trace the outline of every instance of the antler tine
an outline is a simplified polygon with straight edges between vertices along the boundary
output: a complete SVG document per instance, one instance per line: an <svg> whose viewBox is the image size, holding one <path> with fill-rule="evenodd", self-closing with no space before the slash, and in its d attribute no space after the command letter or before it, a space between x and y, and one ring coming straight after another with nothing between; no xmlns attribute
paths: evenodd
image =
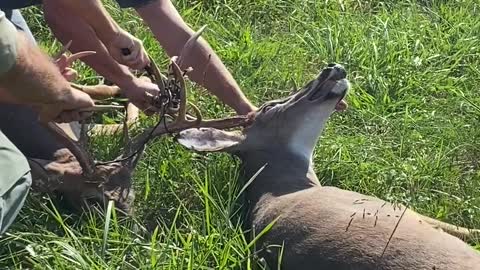
<svg viewBox="0 0 480 270"><path fill-rule="evenodd" d="M123 124L123 134L125 145L126 143L127 145L130 140L129 131L130 126L132 126L136 124L138 119L139 114L139 110L136 106L131 103L128 103L126 107L125 114L125 116Z"/></svg>
<svg viewBox="0 0 480 270"><path fill-rule="evenodd" d="M128 149L142 149L149 139L161 136L168 133L177 133L184 130L195 127L199 128L206 127L221 129L229 129L242 126L246 126L251 122L252 118L248 116L236 116L232 117L220 119L206 120L193 124L190 122L183 121L169 126L159 125L154 129L148 129L143 132L131 140L129 144Z"/></svg>
<svg viewBox="0 0 480 270"><path fill-rule="evenodd" d="M175 124L179 124L180 122L193 123L199 123L202 118L201 114L197 107L190 103L189 104L194 108L197 118L196 120L188 120L186 116L187 114L187 98L188 92L183 75L178 64L174 61L171 62L171 67L175 77L175 80L178 82L180 90L180 103L179 108L178 115L174 123Z"/></svg>
<svg viewBox="0 0 480 270"><path fill-rule="evenodd" d="M67 67L72 65L75 61L84 57L92 55L97 53L94 51L83 51L71 55L67 57L66 64Z"/></svg>
<svg viewBox="0 0 480 270"><path fill-rule="evenodd" d="M71 82L71 87L77 90L79 90L89 95L92 99L101 100L122 96L122 92L121 90L118 86L98 85L91 86L87 85L80 85L72 83Z"/></svg>
<svg viewBox="0 0 480 270"><path fill-rule="evenodd" d="M220 119L204 120L197 124L193 126L191 123L185 122L180 123L172 127L167 127L167 129L161 125L156 128L152 133L152 137L157 137L162 135L166 133L177 133L186 129L194 127L201 128L206 128L229 129L242 126L246 126L251 122L251 118L248 116L236 116L232 117L224 118Z"/></svg>
<svg viewBox="0 0 480 270"><path fill-rule="evenodd" d="M182 67L183 62L187 55L192 49L203 32L206 29L207 25L204 25L195 33L189 38L182 49L180 54L177 60L177 63L179 67Z"/></svg>
<svg viewBox="0 0 480 270"><path fill-rule="evenodd" d="M160 71L154 59L150 56L149 55L150 65L145 69L149 72L151 72L154 78L155 82L159 88L160 92L160 95L166 96L167 92L165 85L165 83L164 83L167 79Z"/></svg>
<svg viewBox="0 0 480 270"><path fill-rule="evenodd" d="M71 40L61 48L59 52L58 52L52 57L55 59L59 58L60 57L69 50L70 47L72 43L72 40Z"/></svg>
<svg viewBox="0 0 480 270"><path fill-rule="evenodd" d="M181 68L183 61L190 50L191 50L202 33L207 26L203 26L187 41L181 52L180 57L173 57L170 64L170 72L174 77L174 81L179 89L180 99L178 114L175 118L172 124L159 125L154 129L150 129L146 130L131 140L127 146L128 152L135 148L141 153L146 143L152 138L160 136L167 133L176 133L189 128L196 127L209 127L221 129L227 129L247 125L251 119L249 116L237 116L229 118L211 120L203 121L201 112L196 106L187 101L187 97L188 93ZM187 104L191 106L192 110L194 111L195 117L187 115ZM151 60L153 71L158 70L153 60ZM135 160L132 164L136 164Z"/></svg>
<svg viewBox="0 0 480 270"><path fill-rule="evenodd" d="M51 122L46 124L46 128L60 141L69 149L76 158L82 168L84 175L88 177L92 175L95 171L95 165L93 160L90 156L78 143L73 140L59 127L55 124Z"/></svg>

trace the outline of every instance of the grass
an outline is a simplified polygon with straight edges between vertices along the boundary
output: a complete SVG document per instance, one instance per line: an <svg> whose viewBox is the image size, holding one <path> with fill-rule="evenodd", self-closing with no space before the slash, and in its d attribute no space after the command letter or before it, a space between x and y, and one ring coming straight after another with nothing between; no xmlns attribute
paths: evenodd
<svg viewBox="0 0 480 270"><path fill-rule="evenodd" d="M286 96L294 87L299 87L310 79L328 62L342 63L347 69L352 86L348 99L350 110L332 117L315 153L316 171L323 184L336 186L407 204L422 214L463 226L480 227L480 124L480 96L477 89L480 84L480 20L480 4L473 0L447 1L361 1L227 0L189 1L179 0L175 3L187 21L196 29L208 23L205 37L220 55L248 96L258 105L272 98ZM75 269L250 269L258 259L246 248L252 245L244 238L235 200L241 188L237 183L237 161L223 154L199 155L187 151L166 138L151 143L135 175L136 197L136 214L134 218L122 219L112 210L109 216L93 211L81 216L71 216L53 207L49 199L41 196L31 196L14 226L0 241L0 268ZM142 39L150 53L160 60L167 59L145 26L129 11L120 11L112 3L107 6L119 23ZM223 116L231 111L203 92L195 91L193 99L209 117ZM42 47L51 52L58 47L43 24L33 26L33 20L43 21L35 8L25 12ZM110 157L118 150L108 138L95 138L96 157ZM98 79L92 71L79 63L83 83L93 83Z"/></svg>

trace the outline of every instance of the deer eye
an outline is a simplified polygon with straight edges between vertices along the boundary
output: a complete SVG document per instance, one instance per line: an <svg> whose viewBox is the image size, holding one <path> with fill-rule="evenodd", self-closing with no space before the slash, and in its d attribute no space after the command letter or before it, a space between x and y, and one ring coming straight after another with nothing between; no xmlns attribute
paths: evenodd
<svg viewBox="0 0 480 270"><path fill-rule="evenodd" d="M275 107L276 104L267 104L269 105L265 105L262 109L263 114L264 113L271 109L271 108Z"/></svg>

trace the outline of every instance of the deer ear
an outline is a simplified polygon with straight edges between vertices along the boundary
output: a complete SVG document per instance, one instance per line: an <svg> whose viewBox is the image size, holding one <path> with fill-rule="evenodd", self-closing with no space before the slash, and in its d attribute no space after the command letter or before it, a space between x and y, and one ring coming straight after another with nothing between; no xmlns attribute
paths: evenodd
<svg viewBox="0 0 480 270"><path fill-rule="evenodd" d="M213 128L191 128L181 132L177 135L176 140L182 145L192 150L202 152L214 152L221 151L230 152L235 151L236 147L244 140L244 136L237 132L229 132L220 130Z"/></svg>

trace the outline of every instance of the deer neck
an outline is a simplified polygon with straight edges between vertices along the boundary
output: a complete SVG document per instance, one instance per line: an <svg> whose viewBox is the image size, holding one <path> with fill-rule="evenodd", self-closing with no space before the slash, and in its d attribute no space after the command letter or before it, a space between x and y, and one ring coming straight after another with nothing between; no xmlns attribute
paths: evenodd
<svg viewBox="0 0 480 270"><path fill-rule="evenodd" d="M255 203L265 195L276 197L299 191L320 185L313 169L313 164L311 160L299 155L293 154L288 152L270 151L251 151L239 155L242 162L242 173L246 181L250 180L255 174L259 173L249 185L247 193L247 199L251 202Z"/></svg>

